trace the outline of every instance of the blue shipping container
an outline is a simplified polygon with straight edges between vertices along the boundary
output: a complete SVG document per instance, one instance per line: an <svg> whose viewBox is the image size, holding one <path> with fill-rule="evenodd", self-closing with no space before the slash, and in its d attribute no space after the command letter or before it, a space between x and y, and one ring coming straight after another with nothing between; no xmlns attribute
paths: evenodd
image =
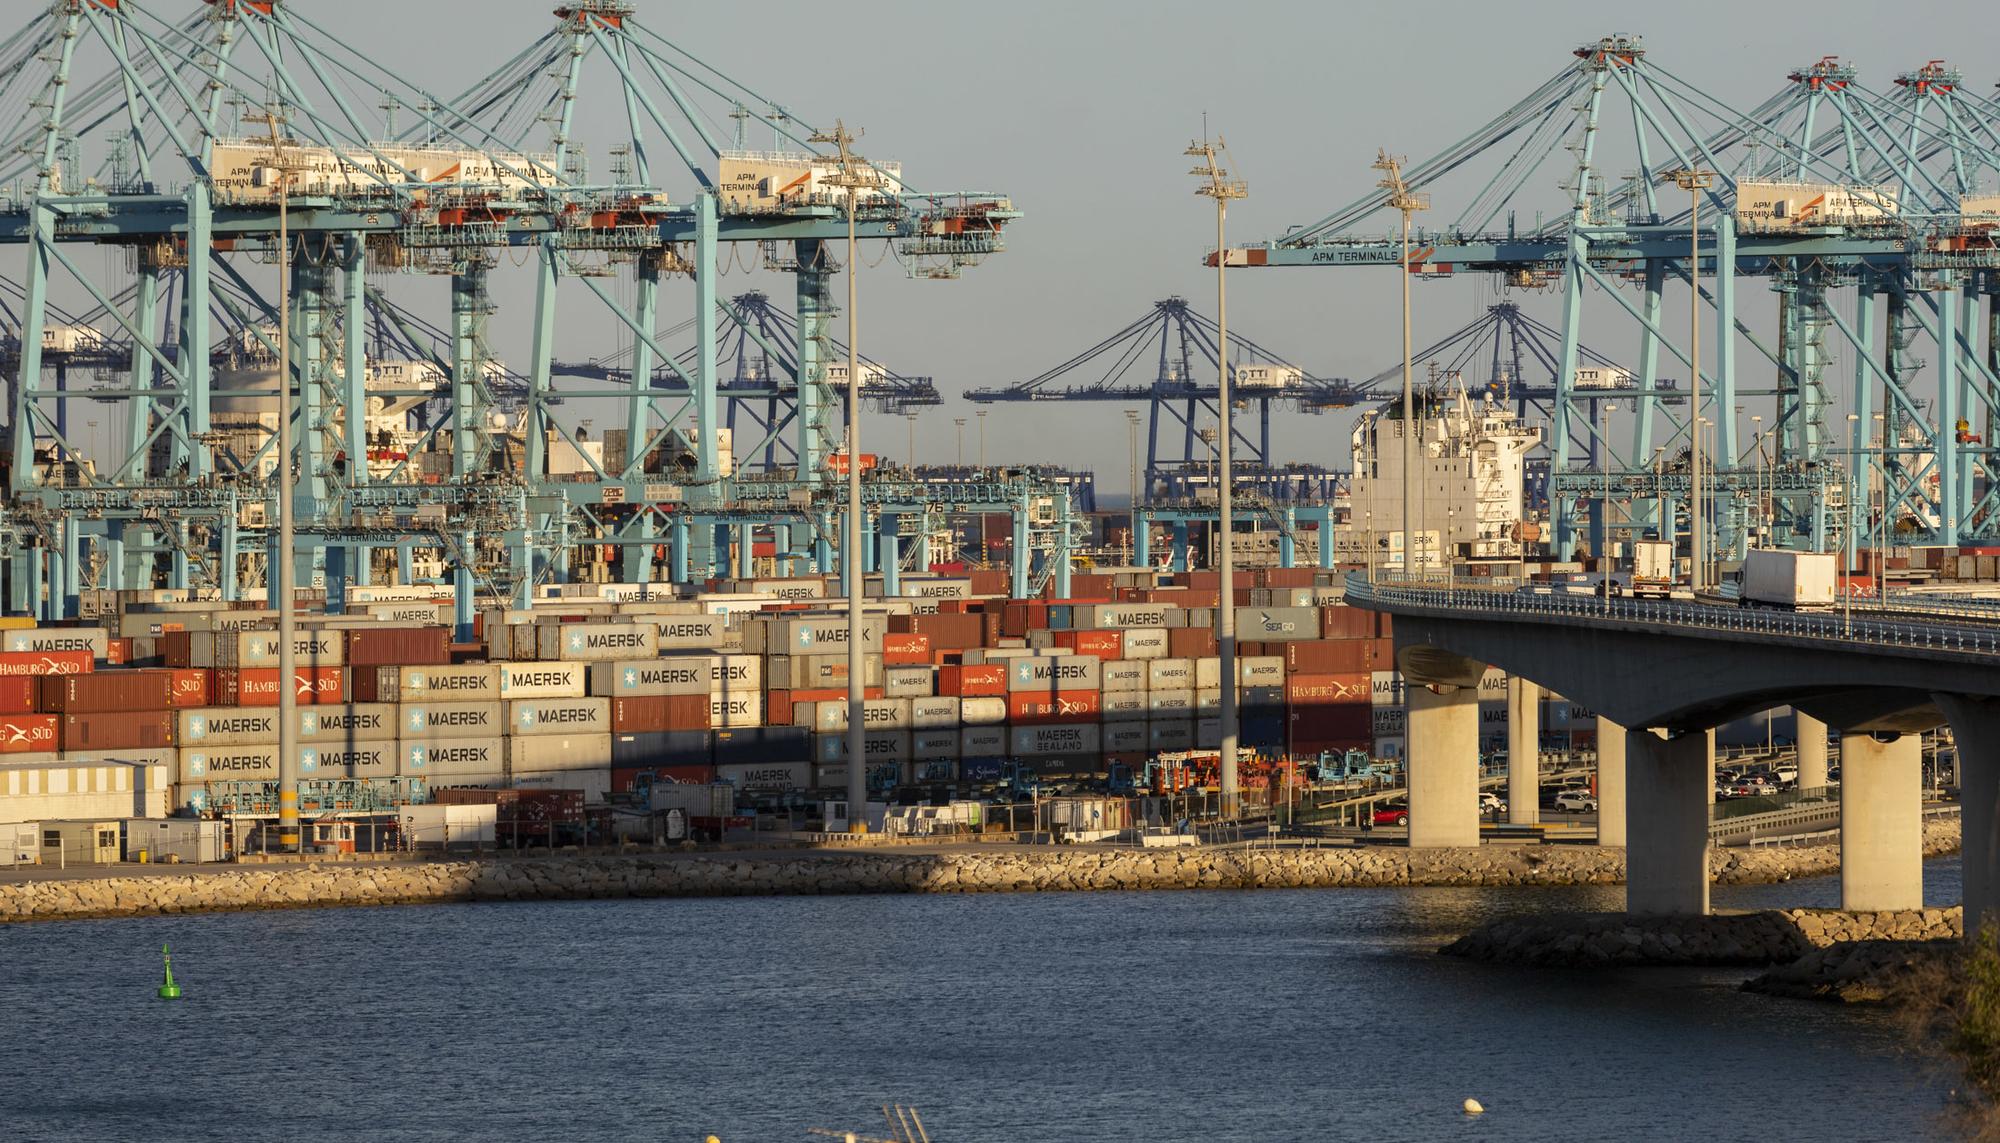
<svg viewBox="0 0 2000 1143"><path fill-rule="evenodd" d="M612 736L611 766L615 768L678 765L714 765L714 732L705 731L672 731L616 734Z"/></svg>

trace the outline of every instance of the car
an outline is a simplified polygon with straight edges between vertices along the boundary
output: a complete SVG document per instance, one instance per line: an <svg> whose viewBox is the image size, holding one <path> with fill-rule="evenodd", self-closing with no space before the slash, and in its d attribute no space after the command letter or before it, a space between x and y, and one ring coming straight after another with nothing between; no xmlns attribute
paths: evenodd
<svg viewBox="0 0 2000 1143"><path fill-rule="evenodd" d="M1598 799L1586 791L1580 790L1565 790L1557 796L1555 805L1558 810L1571 813L1587 813L1596 812L1599 807Z"/></svg>
<svg viewBox="0 0 2000 1143"><path fill-rule="evenodd" d="M1371 823L1378 826L1387 825L1407 827L1409 823L1409 809L1407 805L1391 804L1374 809Z"/></svg>
<svg viewBox="0 0 2000 1143"><path fill-rule="evenodd" d="M1507 812L1508 804L1491 791L1481 791L1479 795L1479 809L1482 814L1488 813L1503 814Z"/></svg>

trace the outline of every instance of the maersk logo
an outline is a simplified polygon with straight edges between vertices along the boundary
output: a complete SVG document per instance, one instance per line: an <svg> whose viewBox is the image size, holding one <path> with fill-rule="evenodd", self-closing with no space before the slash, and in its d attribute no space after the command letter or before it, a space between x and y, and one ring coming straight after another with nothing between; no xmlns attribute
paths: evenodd
<svg viewBox="0 0 2000 1143"><path fill-rule="evenodd" d="M629 689L641 684L650 685L690 685L702 681L703 671L696 667L660 667L656 668L627 668L625 686Z"/></svg>
<svg viewBox="0 0 2000 1143"><path fill-rule="evenodd" d="M560 671L541 670L525 672L520 674L503 673L501 681L503 691L515 687L529 688L541 686L564 686L570 683L570 674Z"/></svg>
<svg viewBox="0 0 2000 1143"><path fill-rule="evenodd" d="M206 732L206 719L201 716L191 716L188 725L188 738L195 739L204 737Z"/></svg>
<svg viewBox="0 0 2000 1143"><path fill-rule="evenodd" d="M419 746L413 746L408 748L406 760L406 765L413 769L422 769L426 764L427 760L425 747Z"/></svg>
<svg viewBox="0 0 2000 1143"><path fill-rule="evenodd" d="M519 719L520 726L530 728L536 725L569 725L595 723L597 719L597 708L589 706L559 706L540 710L533 708L522 708Z"/></svg>
<svg viewBox="0 0 2000 1143"><path fill-rule="evenodd" d="M416 672L407 676L407 684L408 689L419 690L426 688L426 676L420 672Z"/></svg>
<svg viewBox="0 0 2000 1143"><path fill-rule="evenodd" d="M300 773L305 774L310 773L316 770L318 765L318 756L315 750L309 749L301 750L300 759Z"/></svg>

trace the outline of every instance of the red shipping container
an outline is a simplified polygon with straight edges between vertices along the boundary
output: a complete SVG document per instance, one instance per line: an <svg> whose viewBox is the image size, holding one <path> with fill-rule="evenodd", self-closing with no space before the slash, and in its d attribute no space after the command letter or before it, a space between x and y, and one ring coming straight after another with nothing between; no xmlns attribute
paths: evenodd
<svg viewBox="0 0 2000 1143"><path fill-rule="evenodd" d="M37 679L25 676L0 677L0 713L9 714L35 713L36 709Z"/></svg>
<svg viewBox="0 0 2000 1143"><path fill-rule="evenodd" d="M49 713L85 713L150 711L165 710L172 706L172 682L165 672L119 671L42 678L37 684L37 710Z"/></svg>
<svg viewBox="0 0 2000 1143"><path fill-rule="evenodd" d="M130 663L133 658L133 640L128 637L112 637L107 640L106 662L110 665L122 665Z"/></svg>
<svg viewBox="0 0 2000 1143"><path fill-rule="evenodd" d="M1008 718L1011 723L1029 724L1080 721L1097 721L1101 713L1101 695L1095 691L1067 691L1063 692L1013 692L1008 695Z"/></svg>
<svg viewBox="0 0 2000 1143"><path fill-rule="evenodd" d="M969 572L970 587L973 594L985 596L1006 594L1010 587L1010 573L1003 569L983 569Z"/></svg>
<svg viewBox="0 0 2000 1143"><path fill-rule="evenodd" d="M1328 640L1355 639L1371 639L1376 637L1377 612L1343 605L1321 607L1321 637Z"/></svg>
<svg viewBox="0 0 2000 1143"><path fill-rule="evenodd" d="M1122 658L1122 632L1115 630L1073 630L1055 632L1055 644L1080 655L1091 655L1108 662Z"/></svg>
<svg viewBox="0 0 2000 1143"><path fill-rule="evenodd" d="M764 725L777 726L791 725L793 710L793 692L786 689L766 691Z"/></svg>
<svg viewBox="0 0 2000 1143"><path fill-rule="evenodd" d="M884 636L882 655L885 665L923 665L930 662L931 640L926 633L889 633Z"/></svg>
<svg viewBox="0 0 2000 1143"><path fill-rule="evenodd" d="M48 652L12 652L0 653L0 677L35 677L92 673L94 669L94 658L89 651L52 651Z"/></svg>
<svg viewBox="0 0 2000 1143"><path fill-rule="evenodd" d="M162 710L73 713L61 715L61 747L64 751L134 749L173 746L177 716L172 710Z"/></svg>
<svg viewBox="0 0 2000 1143"><path fill-rule="evenodd" d="M1297 641L1282 643L1288 674L1353 674L1388 668L1386 659L1376 657L1376 641L1360 639L1333 641Z"/></svg>
<svg viewBox="0 0 2000 1143"><path fill-rule="evenodd" d="M711 784L714 780L714 768L710 766L694 765L663 765L657 766L626 768L614 768L611 772L611 788L613 792L628 793L640 788L640 779L645 779L648 785L656 781L668 781L692 784Z"/></svg>
<svg viewBox="0 0 2000 1143"><path fill-rule="evenodd" d="M160 675L169 679L170 705L175 708L213 706L210 670L198 668L154 668L132 673L139 674Z"/></svg>
<svg viewBox="0 0 2000 1143"><path fill-rule="evenodd" d="M279 671L275 668L218 668L213 674L213 693L215 705L278 706ZM297 702L307 704L341 704L347 701L346 673L341 667L299 668L294 674Z"/></svg>
<svg viewBox="0 0 2000 1143"><path fill-rule="evenodd" d="M956 697L998 697L1007 694L1007 666L1003 663L980 664L940 667L937 674L937 692L939 696ZM805 701L794 695L794 701Z"/></svg>
<svg viewBox="0 0 2000 1143"><path fill-rule="evenodd" d="M617 698L612 701L611 726L613 733L632 733L677 730L705 730L711 727L711 703L708 694L649 696Z"/></svg>
<svg viewBox="0 0 2000 1143"><path fill-rule="evenodd" d="M1371 676L1366 673L1353 674L1297 674L1288 676L1286 682L1286 698L1288 706L1295 707L1360 705L1364 714L1371 703Z"/></svg>
<svg viewBox="0 0 2000 1143"><path fill-rule="evenodd" d="M1215 631L1209 627L1194 628L1167 628L1168 656L1175 658L1193 658L1214 657L1219 655L1219 644Z"/></svg>
<svg viewBox="0 0 2000 1143"><path fill-rule="evenodd" d="M61 717L54 715L30 714L11 714L0 718L0 754L15 754L41 752L54 752L60 749Z"/></svg>
<svg viewBox="0 0 2000 1143"><path fill-rule="evenodd" d="M387 627L348 630L346 642L346 662L349 667L440 665L450 662L449 629L439 626L424 627Z"/></svg>

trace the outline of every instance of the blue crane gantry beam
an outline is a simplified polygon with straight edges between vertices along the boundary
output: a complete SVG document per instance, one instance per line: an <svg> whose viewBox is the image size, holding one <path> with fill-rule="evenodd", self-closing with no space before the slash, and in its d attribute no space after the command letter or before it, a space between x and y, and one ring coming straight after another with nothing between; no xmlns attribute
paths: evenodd
<svg viewBox="0 0 2000 1143"><path fill-rule="evenodd" d="M1738 484L1728 473L1745 455L1734 411L1743 397L1769 395L1777 467L1799 494L1774 496L1767 542L1826 548L1844 529L1894 531L1906 541L1954 545L2000 538L2000 453L1971 424L2000 407L2000 373L1993 356L2000 257L1993 238L2000 211L1986 199L2000 171L2000 106L1965 89L1957 73L1936 60L1898 77L1888 93L1863 88L1851 67L1829 58L1791 72L1778 93L1741 111L1651 60L1639 38L1619 34L1577 47L1570 64L1465 137L1403 170L1409 190L1428 192L1452 220L1417 228L1405 272L1436 280L1470 272L1498 277L1506 286L1556 288L1563 298L1553 433L1556 541L1567 555L1588 517L1596 547L1610 529L1658 526L1622 490L1652 479L1644 464L1657 448L1685 447L1697 418L1713 424L1721 495ZM1572 463L1589 396L1577 383L1588 297L1597 310L1621 312L1640 328L1636 378L1639 406L1631 441L1596 473ZM1232 266L1397 266L1403 259L1397 240L1378 226L1388 199L1377 190L1267 242L1210 255ZM1677 416L1658 395L1665 361L1689 368L1688 346L1661 322L1666 284L1701 273L1700 306L1723 331L1701 369L1704 403ZM1846 449L1827 425L1827 376L1836 342L1849 346L1855 364ZM1741 317L1740 285L1763 277L1777 298L1777 344L1758 337ZM1708 514L1724 552L1749 543L1741 504ZM1756 386L1738 355L1746 347L1769 363L1776 386ZM1858 321L1850 324L1828 300L1831 291L1853 288ZM1918 340L1931 348L1930 396L1919 395ZM1674 185L1676 172L1712 172L1694 198ZM1987 347L1981 352L1977 300L1987 298ZM1885 489L1873 504L1846 494L1848 487ZM1562 189L1557 201L1533 197L1553 176ZM1845 498L1849 514L1826 510Z"/></svg>
<svg viewBox="0 0 2000 1143"><path fill-rule="evenodd" d="M965 397L975 404L1053 401L1146 402L1150 411L1145 466L1147 497L1184 498L1186 488L1205 482L1219 449L1202 431L1218 423L1219 330L1213 320L1193 310L1184 298L1170 297L1154 304L1152 311L1042 374L1010 386L967 389ZM1281 499L1298 485L1273 458L1270 443L1270 411L1288 404L1310 413L1353 405L1367 397L1366 388L1344 380L1319 378L1232 330L1232 397L1237 406L1256 406L1255 429L1235 428L1237 482L1268 486ZM1321 479L1307 482L1307 497L1332 498L1331 476L1320 469Z"/></svg>
<svg viewBox="0 0 2000 1143"><path fill-rule="evenodd" d="M125 545L172 557L171 585L203 577L232 589L239 560L265 543L261 529L236 527L237 502L270 504L273 484L227 478L210 455L217 313L228 313L266 352L278 353L262 327L274 311L249 278L276 257L281 182L293 237L289 360L299 447L290 469L299 496L304 582L323 566L332 593L395 533L450 547L462 622L476 594L523 599L564 560L557 546L583 539L626 546L630 573L648 575L659 518L735 520L713 433L693 433L693 468L668 485L641 465L677 425L715 426L722 393L717 285L724 244L755 242L795 273L801 318L794 342L796 479L803 493L822 484L840 438L824 348L846 200L821 181L839 161L814 142L823 129L704 62L647 25L624 0L566 0L551 27L459 96L443 97L393 73L285 0L52 0L37 18L0 41L0 108L25 101L30 111L0 137L0 184L20 188L0 204L0 240L24 248L3 535L31 534L29 548L11 550L9 606L63 612L74 604L85 536L110 550L108 586L126 585ZM392 272L449 279L450 319L434 325L399 317L375 329L444 366L450 389L435 406L452 471L443 482L372 490L368 471L334 472L334 453L361 454L373 274ZM636 345L620 397L632 455L623 469L560 481L548 475L547 441L576 436L552 414L565 397L554 384L558 298L603 306ZM45 459L77 452L60 417L64 393L49 387L44 334L65 323L58 300L74 295L95 306L107 339L126 347L134 440L81 491ZM1002 228L1018 215L999 193L917 191L894 164L879 164L884 189L860 197L854 225L865 241L885 241L912 276L950 277L1003 248ZM528 362L516 380L491 369L489 280L509 250L526 256L534 289ZM673 274L692 278L698 322L691 359L662 350L657 315L660 282ZM703 575L725 565L728 540L700 523L675 554L675 569ZM493 413L508 404L518 388L525 463L500 466ZM77 255L92 245L126 252L127 280ZM743 123L768 121L778 150L748 150ZM599 281L628 275L634 300L621 305ZM591 177L587 141L609 156L608 177ZM595 518L620 520L616 535L578 534ZM92 500L91 521L69 514L78 493ZM753 526L735 524L742 552Z"/></svg>

